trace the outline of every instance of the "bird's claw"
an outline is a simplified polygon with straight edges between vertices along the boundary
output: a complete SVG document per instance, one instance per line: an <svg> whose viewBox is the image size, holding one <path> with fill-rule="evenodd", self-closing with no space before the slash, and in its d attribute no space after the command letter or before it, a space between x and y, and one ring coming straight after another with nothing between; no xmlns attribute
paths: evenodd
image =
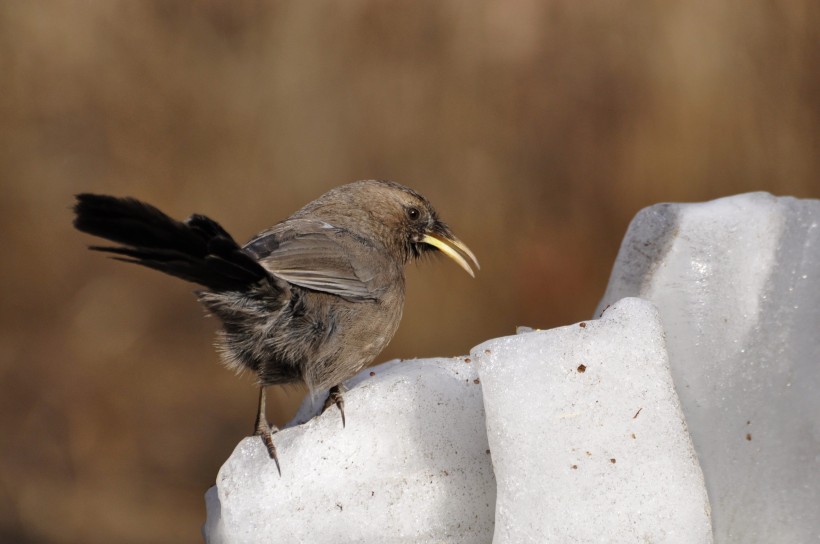
<svg viewBox="0 0 820 544"><path fill-rule="evenodd" d="M335 404L338 408L341 414L342 423L344 429L346 422L344 408L344 400L343 395L344 389L342 385L338 385L330 388L329 393L322 410L322 414L331 406Z"/></svg>
<svg viewBox="0 0 820 544"><path fill-rule="evenodd" d="M270 458L274 460L279 474L281 477L281 470L275 446L272 439L272 435L279 431L278 427L269 423L265 415L266 411L266 396L265 387L261 385L260 390L258 405L257 415L254 428L254 436L260 436L267 449Z"/></svg>
<svg viewBox="0 0 820 544"><path fill-rule="evenodd" d="M278 473L281 477L281 470L275 446L272 439L272 435L279 431L277 427L269 424L268 422L263 419L257 420L254 436L260 436L266 448L271 459L273 459L276 465Z"/></svg>

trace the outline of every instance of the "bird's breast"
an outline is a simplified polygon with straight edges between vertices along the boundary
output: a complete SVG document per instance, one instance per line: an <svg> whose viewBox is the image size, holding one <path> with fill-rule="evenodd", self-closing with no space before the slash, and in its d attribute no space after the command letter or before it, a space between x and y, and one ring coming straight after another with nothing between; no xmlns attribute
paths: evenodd
<svg viewBox="0 0 820 544"><path fill-rule="evenodd" d="M404 294L403 282L396 282L392 288L386 289L376 300L352 301L328 293L293 287L289 303L276 315L269 316L266 326L257 328L253 332L255 339L250 343L263 349L256 350L257 362L256 369L264 386L303 380L311 389L318 390L334 386L348 379L373 361L389 343L397 329L403 312Z"/></svg>

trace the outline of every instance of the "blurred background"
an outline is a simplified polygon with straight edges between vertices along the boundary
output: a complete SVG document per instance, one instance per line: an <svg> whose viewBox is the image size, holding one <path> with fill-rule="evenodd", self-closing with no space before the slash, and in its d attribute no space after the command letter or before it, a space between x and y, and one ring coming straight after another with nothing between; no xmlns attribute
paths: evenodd
<svg viewBox="0 0 820 544"><path fill-rule="evenodd" d="M203 494L238 441L251 432L257 395L251 381L222 369L212 345L216 325L194 301L192 286L152 271L111 261L84 249L94 240L70 228L72 195L83 190L137 196L181 219L194 212L210 215L242 242L336 185L362 178L390 178L424 193L483 263L476 281L445 259L410 267L405 318L392 344L377 360L463 354L482 340L512 333L516 324L546 328L588 319L602 294L627 224L640 208L661 201L700 201L756 189L804 197L820 197L820 3L812 0L718 0L621 2L556 0L470 0L258 2L145 0L28 2L7 0L0 3L0 230L3 246L0 322L0 541L58 543L197 543L204 518ZM290 418L305 391L270 389L269 415L278 425Z"/></svg>

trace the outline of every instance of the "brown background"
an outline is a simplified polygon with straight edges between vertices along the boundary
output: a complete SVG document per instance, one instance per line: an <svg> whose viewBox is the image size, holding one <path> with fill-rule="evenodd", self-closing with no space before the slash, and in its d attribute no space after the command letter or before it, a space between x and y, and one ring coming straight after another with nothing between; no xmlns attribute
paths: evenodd
<svg viewBox="0 0 820 544"><path fill-rule="evenodd" d="M410 185L429 197L458 235L474 249L484 266L476 281L445 260L410 267L406 316L395 340L379 359L463 354L483 339L511 333L519 323L544 328L588 318L604 288L628 220L642 207L660 201L698 201L754 189L817 198L820 125L820 4L814 0L647 2L499 0L394 2L378 0L288 2L78 1L0 2L0 226L3 253L0 325L0 542L196 542L205 513L202 495L237 442L251 430L256 394L248 377L237 379L219 366L211 344L215 323L203 318L189 286L151 271L114 263L84 249L91 239L71 230L69 206L76 191L137 195L182 218L193 212L209 214L242 241L335 185L361 178L392 178ZM280 424L291 416L304 391L274 391L270 416Z"/></svg>

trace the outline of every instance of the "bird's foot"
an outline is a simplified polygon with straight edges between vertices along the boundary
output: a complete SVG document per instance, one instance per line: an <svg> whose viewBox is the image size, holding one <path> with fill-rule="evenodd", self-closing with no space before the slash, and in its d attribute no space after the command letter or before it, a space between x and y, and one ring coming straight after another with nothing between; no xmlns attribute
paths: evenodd
<svg viewBox="0 0 820 544"><path fill-rule="evenodd" d="M260 436L267 449L270 458L274 460L278 471L281 477L281 470L275 446L271 436L279 431L278 427L272 425L264 419L257 420L254 436Z"/></svg>
<svg viewBox="0 0 820 544"><path fill-rule="evenodd" d="M261 385L259 396L257 414L254 429L254 436L260 436L267 449L270 458L274 460L280 476L281 476L281 470L275 446L272 439L272 435L279 431L278 427L269 423L265 415L266 411L266 394L265 387Z"/></svg>
<svg viewBox="0 0 820 544"><path fill-rule="evenodd" d="M329 393L324 405L322 412L323 413L332 405L336 404L341 414L343 427L345 427L344 399L343 394L347 389L342 385L340 384L330 388Z"/></svg>

